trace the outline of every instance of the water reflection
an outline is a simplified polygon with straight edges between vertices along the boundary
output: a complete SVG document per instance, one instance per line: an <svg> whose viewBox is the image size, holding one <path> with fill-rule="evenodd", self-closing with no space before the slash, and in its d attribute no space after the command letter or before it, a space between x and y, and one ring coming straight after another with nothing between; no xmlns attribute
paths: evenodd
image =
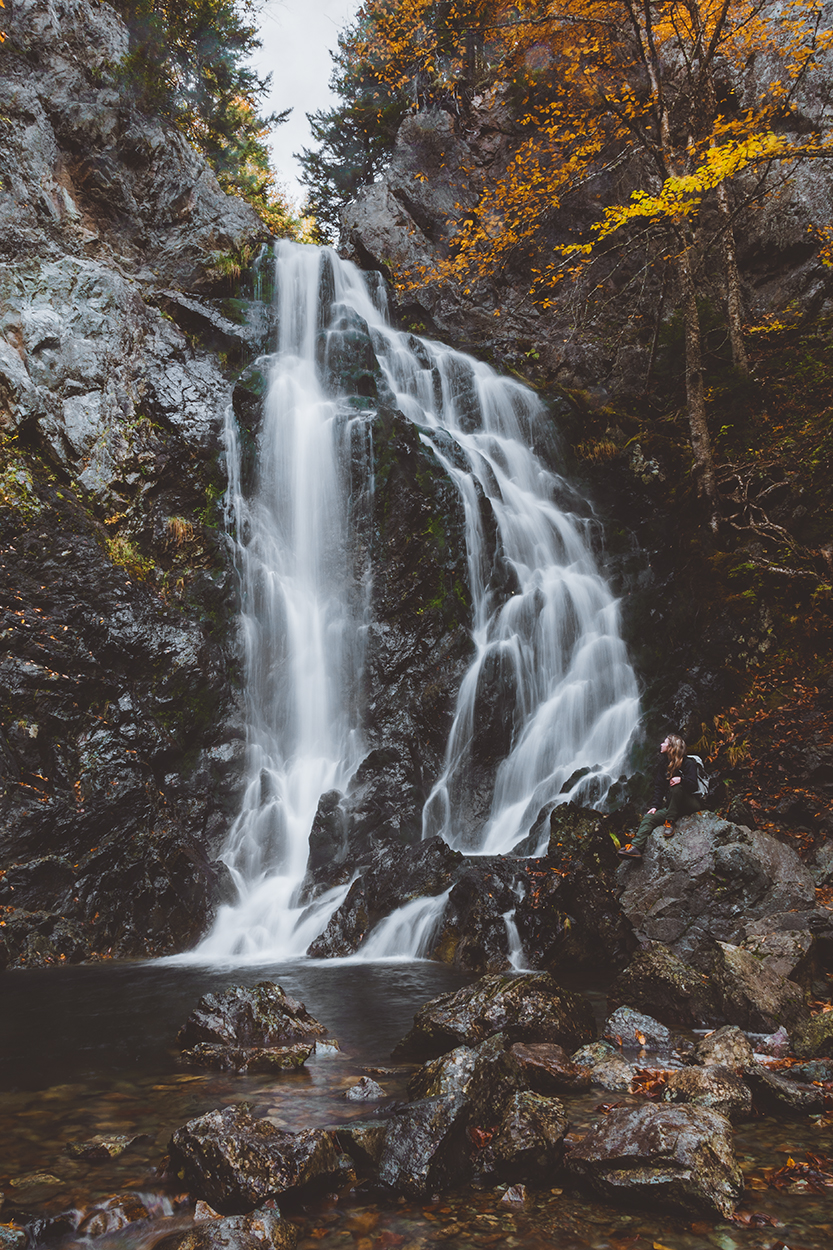
<svg viewBox="0 0 833 1250"><path fill-rule="evenodd" d="M86 1210L112 1194L142 1195L154 1218L95 1241L96 1250L143 1250L192 1218L186 1196L160 1183L159 1169L172 1129L208 1109L248 1100L254 1113L289 1131L367 1116L368 1105L347 1103L343 1092L370 1068L390 1068L390 1048L409 1028L415 1009L430 997L460 985L467 978L435 964L333 965L301 961L281 966L224 970L134 964L0 973L0 1191L6 1195L0 1221L40 1218L39 1245L61 1243L61 1225L48 1223L70 1207ZM828 1194L766 1189L764 1169L831 1148L831 1121L820 1119L789 1123L766 1118L738 1127L735 1147L748 1184L742 1213L759 1212L778 1223L756 1228L605 1206L570 1192L555 1179L550 1190L530 1192L525 1209L503 1205L503 1190L465 1191L417 1202L364 1192L344 1192L308 1211L292 1213L300 1233L299 1250L420 1250L444 1244L457 1250L483 1250L496 1246L529 1250L649 1250L665 1246L672 1250L775 1250L827 1250L833 1242L833 1214ZM302 1073L242 1077L185 1070L178 1066L175 1033L201 994L234 983L252 984L263 978L275 979L324 1023L343 1048L337 1055L314 1057ZM99 1163L69 1157L65 1145L98 1135L123 1134L138 1139L123 1154ZM637 1099L593 1091L566 1102L574 1133L579 1134L599 1115L599 1103ZM404 1097L405 1072L373 1073L391 1099Z"/></svg>

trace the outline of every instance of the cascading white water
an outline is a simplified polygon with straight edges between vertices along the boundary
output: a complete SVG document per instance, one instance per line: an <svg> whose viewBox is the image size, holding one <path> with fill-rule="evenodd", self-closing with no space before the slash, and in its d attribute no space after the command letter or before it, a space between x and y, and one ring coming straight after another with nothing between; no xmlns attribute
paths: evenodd
<svg viewBox="0 0 833 1250"><path fill-rule="evenodd" d="M240 891L240 903L222 909L213 930L194 954L204 958L278 957L303 953L345 895L347 887L328 893L307 910L298 906L312 823L321 793L345 787L362 756L362 710L358 704L370 581L355 565L346 531L348 466L365 460L365 496L372 493L371 423L323 394L320 378L321 337L329 310L320 305L322 255L330 268L332 308L364 321L396 403L456 482L465 508L476 656L461 686L444 768L426 805L423 829L470 853L506 853L526 835L542 807L573 798L600 799L621 770L638 715L637 686L618 632L617 606L593 562L586 522L556 503L570 492L530 449L545 429L545 414L532 392L465 355L390 328L363 275L330 252L283 242L276 249L279 336L258 444L259 459L254 490L244 491L238 431L230 415L226 433L229 476L227 511L240 576L248 727L248 767L244 800L223 855ZM514 728L510 751L497 770L491 813L485 827L469 828L462 813L479 690L487 670L497 664L504 677ZM494 512L502 558L514 581L514 594L495 593L481 509L483 495ZM398 929L403 912L391 927L366 942L366 951L391 954L393 943L414 953L415 929L407 943ZM421 908L427 933L439 913Z"/></svg>
<svg viewBox="0 0 833 1250"><path fill-rule="evenodd" d="M346 890L331 893L306 910L298 907L298 893L306 868L310 829L322 792L344 786L361 758L359 692L367 593L361 594L348 551L344 462L350 459L353 435L365 436L321 389L316 364L319 331L321 259L318 249L279 242L276 249L278 347L269 369L270 378L259 437L255 489L248 495L243 488L239 436L232 414L228 418L226 436L228 468L227 519L234 541L241 588L248 742L248 761L244 799L223 854L241 895L237 906L222 908L214 928L198 950L205 957L300 955L323 928Z"/></svg>

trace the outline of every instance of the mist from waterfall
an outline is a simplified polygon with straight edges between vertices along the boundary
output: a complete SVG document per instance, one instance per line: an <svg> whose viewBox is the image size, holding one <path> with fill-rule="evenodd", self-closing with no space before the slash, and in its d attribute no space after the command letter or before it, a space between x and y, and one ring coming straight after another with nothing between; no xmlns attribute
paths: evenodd
<svg viewBox="0 0 833 1250"><path fill-rule="evenodd" d="M593 519L574 512L572 491L530 449L546 437L546 416L534 393L463 354L388 327L383 297L356 268L330 252L282 241L276 247L278 348L271 358L253 482L244 481L246 458L234 416L227 417L227 522L239 575L247 726L247 769L243 801L223 853L239 892L239 903L221 908L213 930L193 955L204 960L299 956L323 929L349 887L329 891L306 908L300 902L312 824L321 794L346 788L363 755L361 682L372 573L359 565L349 530L373 502L372 412L357 410L321 389L328 326L345 313L365 323L397 408L412 421L460 491L465 510L475 656L460 688L445 764L423 812L425 837L437 833L466 853L505 853L527 835L541 809L574 798L598 802L621 771L638 716L637 686L619 636L617 606L594 563L590 541ZM483 827L471 827L465 807L477 708L487 676L499 672L513 728L508 752L495 773L491 812ZM376 957L420 953L436 917L422 908L418 924L391 923L365 944ZM494 515L502 574L498 590L483 515L484 499ZM363 466L363 480L357 489L356 466Z"/></svg>

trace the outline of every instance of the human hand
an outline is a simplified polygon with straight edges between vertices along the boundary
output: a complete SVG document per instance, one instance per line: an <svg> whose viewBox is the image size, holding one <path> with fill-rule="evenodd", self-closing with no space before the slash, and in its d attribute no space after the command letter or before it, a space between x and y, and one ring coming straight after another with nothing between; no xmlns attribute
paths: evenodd
<svg viewBox="0 0 833 1250"><path fill-rule="evenodd" d="M680 784L682 779L679 777L672 777L669 781L669 785L672 786Z"/></svg>
<svg viewBox="0 0 833 1250"><path fill-rule="evenodd" d="M657 809L653 806L647 813L648 815L655 814Z"/></svg>

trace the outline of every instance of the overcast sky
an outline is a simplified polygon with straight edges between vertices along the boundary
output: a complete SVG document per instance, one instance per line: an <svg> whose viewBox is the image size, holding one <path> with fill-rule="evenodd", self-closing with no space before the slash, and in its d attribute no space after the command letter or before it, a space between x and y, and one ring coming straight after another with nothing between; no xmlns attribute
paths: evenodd
<svg viewBox="0 0 833 1250"><path fill-rule="evenodd" d="M288 121L274 130L271 140L274 165L289 196L299 202L304 196L299 180L300 168L291 153L312 145L306 114L329 106L335 101L327 86L332 70L329 51L336 48L338 32L351 21L361 0L268 0L261 16L261 37L264 45L253 59L254 68L262 75L272 73L271 94L263 105L264 112L281 111L291 106L293 110Z"/></svg>

